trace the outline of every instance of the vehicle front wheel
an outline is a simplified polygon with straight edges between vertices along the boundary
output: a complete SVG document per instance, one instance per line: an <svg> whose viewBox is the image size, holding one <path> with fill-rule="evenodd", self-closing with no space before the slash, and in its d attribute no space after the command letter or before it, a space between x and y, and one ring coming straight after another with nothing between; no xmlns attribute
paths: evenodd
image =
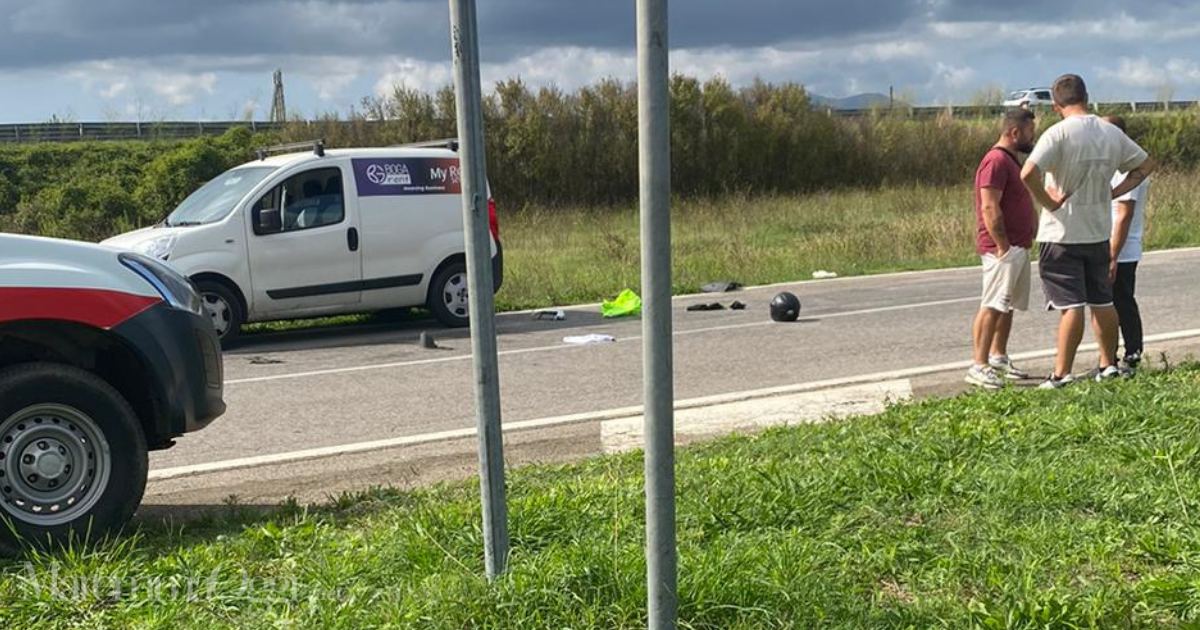
<svg viewBox="0 0 1200 630"><path fill-rule="evenodd" d="M19 539L39 547L59 546L73 540L99 539L120 529L129 520L143 497L147 476L147 448L144 433L130 405L112 386L89 372L70 366L48 363L19 364L0 371L0 550L13 551L20 547Z"/></svg>

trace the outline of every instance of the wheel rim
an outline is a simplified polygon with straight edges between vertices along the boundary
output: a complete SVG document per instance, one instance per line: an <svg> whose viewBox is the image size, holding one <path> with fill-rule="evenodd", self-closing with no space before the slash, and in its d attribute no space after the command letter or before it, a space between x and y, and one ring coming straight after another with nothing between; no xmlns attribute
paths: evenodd
<svg viewBox="0 0 1200 630"><path fill-rule="evenodd" d="M215 329L219 337L224 337L230 328L232 317L232 310L228 302L218 294L212 293L203 293L202 298L205 309L211 319Z"/></svg>
<svg viewBox="0 0 1200 630"><path fill-rule="evenodd" d="M40 526L54 526L69 522L91 509L102 495L110 477L112 461L109 445L98 425L86 414L69 406L54 404L40 404L22 410L5 419L0 425L0 504L14 519Z"/></svg>
<svg viewBox="0 0 1200 630"><path fill-rule="evenodd" d="M468 287L466 273L458 273L451 276L444 285L442 293L443 297L443 303L449 312L457 317L466 319L469 314Z"/></svg>

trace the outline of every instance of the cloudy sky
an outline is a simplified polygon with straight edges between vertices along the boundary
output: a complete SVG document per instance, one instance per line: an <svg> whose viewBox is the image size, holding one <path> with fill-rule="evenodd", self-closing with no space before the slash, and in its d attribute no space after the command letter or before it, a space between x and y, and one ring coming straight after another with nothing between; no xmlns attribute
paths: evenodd
<svg viewBox="0 0 1200 630"><path fill-rule="evenodd" d="M289 111L307 116L330 111L345 112L365 96L387 92L395 83L431 90L450 82L447 2L443 0L0 0L0 122L38 122L56 116L76 120L119 120L267 118L272 94L271 72L279 66L284 72ZM802 82L814 93L835 96L895 90L921 104L967 102L986 87L1010 89L1046 84L1065 71L1082 73L1100 100L1154 100L1167 92L1177 99L1200 99L1200 2L1177 0L1008 0L674 0L671 5L672 70L695 76L722 75L737 85L754 80ZM532 85L555 84L568 89L605 77L634 78L634 0L479 0L484 86L517 75Z"/></svg>

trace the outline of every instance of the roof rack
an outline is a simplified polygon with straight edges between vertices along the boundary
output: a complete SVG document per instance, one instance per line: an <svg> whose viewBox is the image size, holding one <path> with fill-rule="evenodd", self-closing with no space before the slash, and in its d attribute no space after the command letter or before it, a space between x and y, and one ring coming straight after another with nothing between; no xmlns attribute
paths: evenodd
<svg viewBox="0 0 1200 630"><path fill-rule="evenodd" d="M391 145L395 148L445 148L457 152L459 148L459 138L446 138L442 139L395 145Z"/></svg>
<svg viewBox="0 0 1200 630"><path fill-rule="evenodd" d="M281 153L292 152L304 149L311 149L314 155L322 158L325 154L325 139L316 139L310 141L291 143L258 148L255 153L260 161L265 160L268 155Z"/></svg>

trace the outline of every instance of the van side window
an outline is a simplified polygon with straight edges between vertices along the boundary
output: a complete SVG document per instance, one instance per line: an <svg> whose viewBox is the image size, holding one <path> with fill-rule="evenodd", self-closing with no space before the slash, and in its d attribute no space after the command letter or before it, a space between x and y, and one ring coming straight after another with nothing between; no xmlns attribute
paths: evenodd
<svg viewBox="0 0 1200 630"><path fill-rule="evenodd" d="M341 223L344 219L344 202L341 169L335 167L311 170L295 175L284 182L281 187L283 192L282 231L309 229Z"/></svg>

